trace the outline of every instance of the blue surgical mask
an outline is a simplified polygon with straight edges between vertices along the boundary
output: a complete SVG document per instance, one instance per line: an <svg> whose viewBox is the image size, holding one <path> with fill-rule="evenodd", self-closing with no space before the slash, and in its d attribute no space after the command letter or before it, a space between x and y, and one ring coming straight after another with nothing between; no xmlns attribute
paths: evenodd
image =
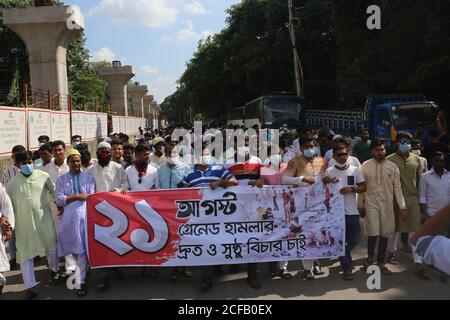
<svg viewBox="0 0 450 320"><path fill-rule="evenodd" d="M315 154L315 150L314 148L312 149L307 149L303 151L303 156L306 158L313 158Z"/></svg>
<svg viewBox="0 0 450 320"><path fill-rule="evenodd" d="M411 148L411 144L407 143L403 143L405 144L399 144L399 150L403 153L405 153L410 152Z"/></svg>
<svg viewBox="0 0 450 320"><path fill-rule="evenodd" d="M80 142L76 141L74 142L73 143L73 147L75 147L75 148L81 144Z"/></svg>
<svg viewBox="0 0 450 320"><path fill-rule="evenodd" d="M315 147L314 149L315 155L320 155L321 153L320 147Z"/></svg>
<svg viewBox="0 0 450 320"><path fill-rule="evenodd" d="M27 164L25 165L21 165L20 167L20 171L25 175L30 175L33 171L34 167L33 164Z"/></svg>

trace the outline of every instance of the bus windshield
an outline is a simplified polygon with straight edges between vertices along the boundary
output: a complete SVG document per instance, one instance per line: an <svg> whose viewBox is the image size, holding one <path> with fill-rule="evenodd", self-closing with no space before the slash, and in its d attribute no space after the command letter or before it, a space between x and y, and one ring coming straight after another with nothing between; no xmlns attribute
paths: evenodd
<svg viewBox="0 0 450 320"><path fill-rule="evenodd" d="M412 105L391 106L393 122L397 130L408 129L414 129L418 127L426 128L429 127L435 127L438 110L434 105L428 104L410 104Z"/></svg>
<svg viewBox="0 0 450 320"><path fill-rule="evenodd" d="M277 126L281 126L285 123L289 125L295 125L299 123L302 110L302 104L301 100L295 97L275 97L271 98L265 98L263 101L263 105L264 119L265 125Z"/></svg>

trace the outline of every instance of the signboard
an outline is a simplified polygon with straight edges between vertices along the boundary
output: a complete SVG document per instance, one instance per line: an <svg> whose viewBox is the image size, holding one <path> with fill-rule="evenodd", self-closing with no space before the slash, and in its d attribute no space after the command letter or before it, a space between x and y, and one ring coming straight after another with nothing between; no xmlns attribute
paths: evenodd
<svg viewBox="0 0 450 320"><path fill-rule="evenodd" d="M108 123L108 117L106 113L97 113L97 138L105 138L107 137Z"/></svg>
<svg viewBox="0 0 450 320"><path fill-rule="evenodd" d="M75 135L80 135L84 140L85 138L85 116L84 112L80 111L72 111L72 136Z"/></svg>
<svg viewBox="0 0 450 320"><path fill-rule="evenodd" d="M92 140L96 139L97 135L97 114L95 113L85 112L85 138L82 139L85 140Z"/></svg>
<svg viewBox="0 0 450 320"><path fill-rule="evenodd" d="M51 139L51 111L43 109L27 109L28 117L28 142L30 150L35 150L39 148L38 136L45 135Z"/></svg>
<svg viewBox="0 0 450 320"><path fill-rule="evenodd" d="M112 116L112 123L113 129L113 133L119 133L120 131L120 117L118 116Z"/></svg>
<svg viewBox="0 0 450 320"><path fill-rule="evenodd" d="M57 112L51 111L51 141L59 140L63 141L67 144L70 144L71 135L70 128L70 116L69 112Z"/></svg>
<svg viewBox="0 0 450 320"><path fill-rule="evenodd" d="M12 148L16 145L22 145L26 147L27 143L26 128L26 109L4 107L0 107L0 155L7 155L11 153Z"/></svg>

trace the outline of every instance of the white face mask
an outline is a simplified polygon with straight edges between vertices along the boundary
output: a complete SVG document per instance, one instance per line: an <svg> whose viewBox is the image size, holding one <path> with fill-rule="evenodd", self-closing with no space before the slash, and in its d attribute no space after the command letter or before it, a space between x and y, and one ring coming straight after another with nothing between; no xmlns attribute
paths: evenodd
<svg viewBox="0 0 450 320"><path fill-rule="evenodd" d="M411 152L416 155L419 156L421 155L421 150L412 150Z"/></svg>
<svg viewBox="0 0 450 320"><path fill-rule="evenodd" d="M278 167L280 164L282 160L282 156L280 155L271 155L270 158L270 162L273 168L274 167Z"/></svg>
<svg viewBox="0 0 450 320"><path fill-rule="evenodd" d="M343 168L342 169L347 167L348 165L348 160L343 164L341 164L336 161L335 166L339 168Z"/></svg>
<svg viewBox="0 0 450 320"><path fill-rule="evenodd" d="M237 152L237 156L243 158L249 154L249 148L247 147L242 147L238 148Z"/></svg>
<svg viewBox="0 0 450 320"><path fill-rule="evenodd" d="M207 155L202 157L202 164L209 165L216 163L215 162L215 160L211 155Z"/></svg>
<svg viewBox="0 0 450 320"><path fill-rule="evenodd" d="M180 162L180 158L178 157L171 157L167 159L167 162L172 165L178 165Z"/></svg>

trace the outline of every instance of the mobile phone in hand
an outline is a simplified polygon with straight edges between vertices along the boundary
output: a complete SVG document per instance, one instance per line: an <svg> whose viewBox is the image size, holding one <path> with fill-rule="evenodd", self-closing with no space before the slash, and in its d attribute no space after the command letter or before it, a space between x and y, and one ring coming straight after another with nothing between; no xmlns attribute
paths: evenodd
<svg viewBox="0 0 450 320"><path fill-rule="evenodd" d="M348 181L348 183L347 181L348 186L354 186L355 184L355 177L353 176L349 176L347 177Z"/></svg>

